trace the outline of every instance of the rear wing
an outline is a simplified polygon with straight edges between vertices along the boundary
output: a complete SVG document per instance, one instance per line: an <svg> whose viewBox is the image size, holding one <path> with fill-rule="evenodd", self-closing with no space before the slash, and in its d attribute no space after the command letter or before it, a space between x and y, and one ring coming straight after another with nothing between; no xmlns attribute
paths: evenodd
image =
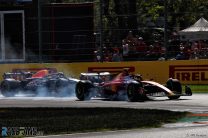
<svg viewBox="0 0 208 138"><path fill-rule="evenodd" d="M27 78L29 78L34 74L30 72L14 72L16 73L11 72L7 72L5 73L4 73L2 77L4 78L2 79L12 79L19 80L23 80Z"/></svg>
<svg viewBox="0 0 208 138"><path fill-rule="evenodd" d="M78 79L83 80L89 80L89 81L98 83L112 79L111 78L111 74L108 72L99 72L97 73L82 73L80 74L80 78Z"/></svg>
<svg viewBox="0 0 208 138"><path fill-rule="evenodd" d="M96 76L100 75L101 76L106 75L110 75L110 73L108 72L100 72L94 73L96 72L92 73L82 73L79 75L86 76Z"/></svg>
<svg viewBox="0 0 208 138"><path fill-rule="evenodd" d="M33 77L33 75L37 73L34 72L7 72L3 74L3 79L8 79L23 80L28 79L39 78L37 77ZM63 72L57 72L55 73L48 74L44 77L53 78L58 77L65 78L66 78L66 77Z"/></svg>

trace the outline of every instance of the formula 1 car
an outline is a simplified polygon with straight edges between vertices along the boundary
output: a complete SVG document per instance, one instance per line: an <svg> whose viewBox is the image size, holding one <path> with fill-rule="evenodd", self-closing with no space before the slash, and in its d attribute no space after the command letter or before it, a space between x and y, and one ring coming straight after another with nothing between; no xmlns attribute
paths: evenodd
<svg viewBox="0 0 208 138"><path fill-rule="evenodd" d="M177 99L181 96L189 96L193 95L191 89L187 86L185 86L185 91L184 95L182 92L182 88L181 83L176 79L169 78L165 86L153 81L143 81L141 75L129 75L122 78L116 77L112 77L113 75L108 72L103 72L101 73L81 73L80 80L77 84L75 89L76 97L80 100L88 100L94 97L107 98L111 100L127 100L132 102L137 101L143 101L149 99L149 97L162 97L166 96L170 99ZM124 94L125 96L127 98L124 98Z"/></svg>
<svg viewBox="0 0 208 138"><path fill-rule="evenodd" d="M1 94L6 97L9 97L14 96L19 92L29 93L35 95L40 94L38 95L43 95L40 93L44 93L48 95L49 95L53 93L57 94L62 92L65 91L68 93L72 92L71 91L70 84L75 84L75 83L77 80L70 77L66 77L62 72L50 73L49 70L39 70L39 71L35 73L27 72L18 72L12 73L14 72L8 72L3 74L3 81L2 81L0 86L1 90Z"/></svg>

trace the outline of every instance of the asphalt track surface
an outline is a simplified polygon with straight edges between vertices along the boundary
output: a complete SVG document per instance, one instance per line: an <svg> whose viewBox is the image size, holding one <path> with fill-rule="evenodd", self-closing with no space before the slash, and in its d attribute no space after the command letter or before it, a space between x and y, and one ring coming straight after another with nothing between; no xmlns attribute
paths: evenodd
<svg viewBox="0 0 208 138"><path fill-rule="evenodd" d="M142 102L115 101L110 101L102 99L94 99L87 101L79 101L75 96L69 97L35 97L22 95L18 95L15 97L4 97L0 94L0 107L85 107L89 108L96 107L121 107L125 108L148 109L160 109L176 111L187 111L191 112L196 113L208 114L208 94L194 94L191 96L184 96L177 100L170 100L166 97L161 97L153 98L150 100ZM97 132L92 133L74 134L63 135L49 136L42 136L41 138L45 137L58 138L68 137L71 138L102 138L208 138L208 116L205 124L195 124L192 122L185 123L167 124L160 128L150 129L142 129L119 131Z"/></svg>
<svg viewBox="0 0 208 138"><path fill-rule="evenodd" d="M0 107L115 107L132 108L145 109L143 108L150 109L162 109L176 111L187 111L197 113L208 113L208 94L194 94L191 96L184 96L177 100L170 100L166 97L161 97L153 98L150 100L142 102L138 102L118 101L110 101L103 99L94 99L87 101L79 101L75 96L69 97L33 97L22 95L18 95L15 97L4 97L0 94Z"/></svg>
<svg viewBox="0 0 208 138"><path fill-rule="evenodd" d="M208 134L207 129L208 131L208 126L202 126L200 127L188 127L180 128L163 128L145 129L126 130L121 131L117 131L99 132L86 133L72 134L60 135L42 136L36 138L208 138Z"/></svg>

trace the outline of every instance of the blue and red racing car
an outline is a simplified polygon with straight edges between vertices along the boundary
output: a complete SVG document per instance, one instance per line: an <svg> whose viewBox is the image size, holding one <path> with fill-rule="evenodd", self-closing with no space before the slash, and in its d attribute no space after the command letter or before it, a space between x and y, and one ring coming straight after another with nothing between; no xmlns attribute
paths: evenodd
<svg viewBox="0 0 208 138"><path fill-rule="evenodd" d="M51 72L47 69L43 69L33 73L34 72L8 72L3 74L3 80L0 85L1 90L1 94L6 97L9 97L14 96L20 92L26 94L31 94L34 96L40 95L41 96L48 96L53 94L57 95L64 92L64 93L69 94L74 94L74 86L71 86L76 84L77 80L71 77L67 77L61 72Z"/></svg>

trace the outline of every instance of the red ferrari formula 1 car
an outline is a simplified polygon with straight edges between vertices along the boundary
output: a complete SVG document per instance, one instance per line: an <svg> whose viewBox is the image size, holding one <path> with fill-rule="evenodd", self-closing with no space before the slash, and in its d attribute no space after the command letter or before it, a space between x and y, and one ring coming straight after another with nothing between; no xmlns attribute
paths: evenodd
<svg viewBox="0 0 208 138"><path fill-rule="evenodd" d="M193 95L191 89L187 86L185 86L185 93L182 93L182 86L180 82L176 79L171 79L173 78L168 79L168 80L165 86L153 81L143 81L141 76L139 75L127 75L123 76L120 74L115 77L111 77L113 75L108 72L103 72L101 73L81 73L80 80L77 84L75 89L76 97L80 100L88 100L94 97L107 98L113 100L127 100L132 102L135 101L143 101L148 99L148 97L162 97L166 96L170 99L177 99L181 96L189 96Z"/></svg>

